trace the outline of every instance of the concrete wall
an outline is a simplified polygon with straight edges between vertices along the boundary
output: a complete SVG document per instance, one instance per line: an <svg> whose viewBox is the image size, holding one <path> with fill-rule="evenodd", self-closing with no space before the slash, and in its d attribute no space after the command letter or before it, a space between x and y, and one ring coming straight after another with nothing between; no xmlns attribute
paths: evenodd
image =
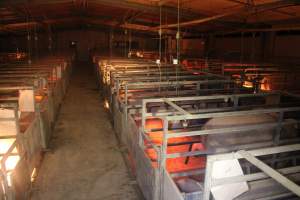
<svg viewBox="0 0 300 200"><path fill-rule="evenodd" d="M253 57L258 58L262 55L262 47L261 42L259 37L253 37L255 38L249 37L244 37L243 39L230 37L229 38L219 37L220 38L216 38L215 44L211 51L211 55L216 55L217 57L226 58L239 57L248 58L248 59Z"/></svg>
<svg viewBox="0 0 300 200"><path fill-rule="evenodd" d="M275 48L274 53L276 57L300 57L300 53L299 49L300 45L300 36L295 35L292 35L288 36L277 36L276 39Z"/></svg>
<svg viewBox="0 0 300 200"><path fill-rule="evenodd" d="M207 55L218 58L231 60L232 59L246 61L265 61L288 60L300 60L300 51L297 50L300 45L300 35L280 35L272 33L262 33L254 35L248 34L241 38L240 35L221 37L209 37L209 40L197 39L183 39L181 42L181 55L188 57L202 57ZM92 49L101 52L109 53L109 49L110 33L108 29L100 30L83 30L71 30L54 32L52 36L52 46L53 52L63 52L70 51L70 41L77 41L77 52L79 60L87 60L89 56L89 50ZM21 51L28 52L28 43L26 35L20 36L11 35L7 37L0 37L0 52L8 52L6 51L16 52L17 48ZM132 41L136 43L139 50L152 51L158 51L158 38L154 36L151 37L143 35L139 35L132 33ZM47 33L39 33L37 43L34 37L31 37L31 48L32 54L42 55L49 52L49 37ZM113 41L113 55L124 55L125 49L124 44L125 36L124 32L114 32ZM168 45L171 49L172 54L176 55L176 41L174 38L170 40Z"/></svg>
<svg viewBox="0 0 300 200"><path fill-rule="evenodd" d="M78 59L81 60L88 60L89 56L90 49L96 48L99 49L107 51L108 49L108 34L104 32L88 30L74 30L70 31L66 31L58 32L54 35L54 48L56 52L65 52L69 50L70 50L70 44L73 40L77 42L77 47Z"/></svg>
<svg viewBox="0 0 300 200"><path fill-rule="evenodd" d="M204 53L204 41L201 39L183 39L181 49L181 53L188 56L197 57L202 57Z"/></svg>
<svg viewBox="0 0 300 200"><path fill-rule="evenodd" d="M277 35L274 33L264 33L253 37L252 35L244 36L243 39L239 36L233 37L215 37L214 42L210 42L209 51L211 56L223 59L230 59L235 58L235 60L241 59L246 60L251 60L255 61L259 60L266 61L272 61L276 60L281 61L300 60L300 51L297 50L300 45L300 35Z"/></svg>
<svg viewBox="0 0 300 200"><path fill-rule="evenodd" d="M110 33L109 30L68 30L64 31L58 31L52 33L52 44L51 48L53 53L61 53L71 51L70 44L71 41L77 41L77 52L79 60L89 60L89 50L96 50L102 53L108 54L109 50ZM28 44L27 35L18 36L10 35L12 36L0 37L0 52L16 52L17 47L21 51L28 53ZM31 37L30 43L31 47L32 57L35 57L35 53L40 55L49 53L49 44L51 43L49 40L49 35L46 33L39 33L37 42L36 43L34 37ZM132 34L131 41L135 43L139 49L147 51L153 51L158 49L157 45L158 40L156 38L142 35L138 35ZM124 55L125 49L124 44L125 38L125 34L121 32L114 32L113 35L113 55ZM128 43L127 45L127 51L128 49ZM127 39L128 42L128 36Z"/></svg>
<svg viewBox="0 0 300 200"><path fill-rule="evenodd" d="M180 43L180 52L183 57L193 57L191 58L203 57L204 55L204 44L205 44L203 39L182 39ZM177 43L176 39L172 39L172 41L171 45L172 51L171 51L174 57L176 54Z"/></svg>
<svg viewBox="0 0 300 200"><path fill-rule="evenodd" d="M73 31L65 31L56 33L55 38L55 48L57 52L61 51L63 52L69 49L70 41L77 41L77 51L79 60L87 60L89 55L89 50L95 50L101 53L108 54L109 52L110 45L109 43L111 35L109 31L105 30L104 31L88 30L75 30ZM150 51L158 51L158 42L157 38L153 37L146 36L140 35L135 35L133 32L131 35L131 42L134 43L139 50ZM124 32L113 32L113 47L112 51L113 55L118 56L123 56L128 49L129 35L125 36ZM125 45L125 40L127 41L126 46ZM131 47L134 48L134 46Z"/></svg>

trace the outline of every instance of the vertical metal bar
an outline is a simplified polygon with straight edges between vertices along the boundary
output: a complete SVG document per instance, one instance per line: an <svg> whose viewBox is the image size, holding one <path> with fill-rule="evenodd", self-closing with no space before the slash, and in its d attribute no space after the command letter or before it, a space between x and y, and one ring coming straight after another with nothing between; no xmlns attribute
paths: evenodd
<svg viewBox="0 0 300 200"><path fill-rule="evenodd" d="M233 98L234 105L234 109L237 109L238 107L239 98L235 96Z"/></svg>
<svg viewBox="0 0 300 200"><path fill-rule="evenodd" d="M116 84L117 85L113 87L116 87L116 92L118 98L120 94L119 92L120 88L120 83L119 79L117 79Z"/></svg>
<svg viewBox="0 0 300 200"><path fill-rule="evenodd" d="M109 41L110 39L109 44L109 50L110 54L109 52L110 56L110 60L112 58L113 54L113 38L114 40L113 35L113 29L111 26L110 31L109 36L110 34Z"/></svg>
<svg viewBox="0 0 300 200"><path fill-rule="evenodd" d="M125 103L124 101L125 105L125 110L122 112L125 112L125 119L127 123L128 114L127 112L128 100L128 86L126 82L125 87Z"/></svg>
<svg viewBox="0 0 300 200"><path fill-rule="evenodd" d="M225 72L224 67L225 69L224 64L221 65L222 69L222 73L221 71L222 75L225 75Z"/></svg>
<svg viewBox="0 0 300 200"><path fill-rule="evenodd" d="M165 117L163 120L163 133L161 149L160 158L159 168L160 170L160 200L163 200L164 195L164 174L165 174L164 172L166 168L167 146L168 140L167 136L168 132L168 122L169 122Z"/></svg>
<svg viewBox="0 0 300 200"><path fill-rule="evenodd" d="M180 45L180 0L177 0L177 10L178 8L177 12L178 16L177 14L177 32L176 36L177 46L177 61L179 65L180 61L180 50L181 52Z"/></svg>
<svg viewBox="0 0 300 200"><path fill-rule="evenodd" d="M288 79L289 81L287 72L285 72L284 75L284 81L283 88L280 89L285 90L286 89L288 85Z"/></svg>
<svg viewBox="0 0 300 200"><path fill-rule="evenodd" d="M129 33L128 44L129 42L128 47L129 45L128 50L128 56L130 59L131 54L130 56L131 48L132 39L131 34L131 29L129 29Z"/></svg>
<svg viewBox="0 0 300 200"><path fill-rule="evenodd" d="M160 22L159 37L159 59L161 63L162 51L162 26L161 28L162 24L162 8L161 4L159 8Z"/></svg>
<svg viewBox="0 0 300 200"><path fill-rule="evenodd" d="M124 34L124 57L127 58L127 54L126 56L127 52L127 29L125 29Z"/></svg>
<svg viewBox="0 0 300 200"><path fill-rule="evenodd" d="M2 183L3 187L0 187L0 192L3 194L1 198L3 198L5 200L7 199L7 196L6 191L8 187L7 188L6 178L5 174L0 170L0 180L2 180L0 183ZM1 163L1 165L3 169L3 165Z"/></svg>
<svg viewBox="0 0 300 200"><path fill-rule="evenodd" d="M143 98L142 103L142 131L145 132L146 118L147 109L146 108L146 102Z"/></svg>
<svg viewBox="0 0 300 200"><path fill-rule="evenodd" d="M241 35L241 52L240 59L240 63L242 63L244 59L244 32L242 32Z"/></svg>
<svg viewBox="0 0 300 200"><path fill-rule="evenodd" d="M144 150L145 147L143 138L143 134L147 133L146 132L145 128L146 124L146 118L147 110L147 106L146 108L147 104L146 102L143 98L142 103L142 125L140 133L142 133L139 136L139 142L140 148L141 146Z"/></svg>
<svg viewBox="0 0 300 200"><path fill-rule="evenodd" d="M204 182L203 199L204 200L209 200L210 198L210 194L212 183L212 175L213 165L213 161L208 155L206 163L206 169Z"/></svg>
<svg viewBox="0 0 300 200"><path fill-rule="evenodd" d="M38 40L37 27L37 26L36 24L34 27L34 38L35 44L34 42L35 46L35 57L37 61L39 57Z"/></svg>
<svg viewBox="0 0 300 200"><path fill-rule="evenodd" d="M280 112L279 115L278 121L278 125L276 129L276 132L274 138L274 142L277 146L280 140L281 133L283 126L282 128L282 123L284 119L284 112Z"/></svg>
<svg viewBox="0 0 300 200"><path fill-rule="evenodd" d="M280 112L279 115L278 122L278 126L277 126L275 134L273 140L274 140L274 144L277 145L279 144L280 140L281 133L282 129L282 123L284 119L284 112ZM276 159L278 155L276 154L275 153L272 157L272 159L271 166L274 167L276 166Z"/></svg>
<svg viewBox="0 0 300 200"><path fill-rule="evenodd" d="M28 64L30 64L31 66L32 62L32 52L31 41L31 37L30 33L31 35L30 31L31 31L28 23L27 28L27 40L28 56ZM26 18L27 22L29 22L29 18L28 14Z"/></svg>
<svg viewBox="0 0 300 200"><path fill-rule="evenodd" d="M22 144L20 145L21 147L20 154L23 154L24 146L23 147L24 143L23 138L21 133L20 132L19 116L18 113L18 107L17 105L14 109L15 120L16 130L16 139L19 144Z"/></svg>
<svg viewBox="0 0 300 200"><path fill-rule="evenodd" d="M200 83L198 81L196 85L197 95L200 95Z"/></svg>

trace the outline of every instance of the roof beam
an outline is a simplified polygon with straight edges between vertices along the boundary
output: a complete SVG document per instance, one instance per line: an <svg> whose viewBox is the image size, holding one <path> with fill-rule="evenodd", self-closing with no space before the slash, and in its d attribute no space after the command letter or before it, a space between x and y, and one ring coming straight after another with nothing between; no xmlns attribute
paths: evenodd
<svg viewBox="0 0 300 200"><path fill-rule="evenodd" d="M85 24L88 23L98 25L103 25L123 28L126 29L130 29L140 31L145 31L155 33L158 31L152 29L152 27L142 25L138 24L126 23L120 25L119 21L113 20L101 19L97 19L90 17L70 17L68 18L51 19L45 20L44 19L43 24L48 25L78 21L79 21ZM11 32L25 29L29 27L38 26L36 25L41 25L41 23L36 21L28 21L30 22L26 22L10 24L0 26L0 31ZM176 32L172 30L164 30L165 35L166 34L176 34Z"/></svg>
<svg viewBox="0 0 300 200"><path fill-rule="evenodd" d="M299 5L300 3L298 0L277 0L279 1L269 3L261 4L254 6L250 9L246 7L242 7L234 11L232 11L225 13L220 14L209 17L189 21L180 23L180 27L186 26L190 26L208 22L218 20L227 17L245 13L250 14L262 12L264 12L268 10L272 10L284 7ZM179 25L176 23L177 24L173 24L163 25L162 28L175 28ZM159 29L161 27L155 27L155 29Z"/></svg>
<svg viewBox="0 0 300 200"><path fill-rule="evenodd" d="M241 4L247 6L254 6L248 3L249 2L244 2L239 0L226 0L232 2L239 4ZM297 16L293 13L292 13L276 10L272 10L270 11L274 12L290 16Z"/></svg>
<svg viewBox="0 0 300 200"><path fill-rule="evenodd" d="M150 32L159 34L158 33L157 30L153 30L152 27L139 24L127 23L120 24L118 21L114 20L105 20L97 19L86 17L84 18L85 22L85 23L89 23L99 25L105 25L110 26L117 27L125 29L129 29L133 30ZM175 35L176 33L176 31L170 30L165 29L163 32L164 34Z"/></svg>
<svg viewBox="0 0 300 200"><path fill-rule="evenodd" d="M234 31L230 31L224 34L229 34L242 32L244 33L251 32L255 33L256 32L269 32L286 31L299 31L300 29L300 25L291 25L293 26L285 27L280 27L264 28L247 29L242 29Z"/></svg>
<svg viewBox="0 0 300 200"><path fill-rule="evenodd" d="M11 33L15 34L16 32L13 30L9 29L9 28L2 25L0 25L0 33L1 31L4 32Z"/></svg>
<svg viewBox="0 0 300 200"><path fill-rule="evenodd" d="M28 4L28 3L36 5L52 4L65 3L71 3L74 1L72 0L41 0L43 1L39 0L1 0L0 3L0 7L5 7L13 5L15 5Z"/></svg>
<svg viewBox="0 0 300 200"><path fill-rule="evenodd" d="M42 24L40 25L45 25L42 20L38 20L40 19L34 17L30 12L31 11L27 9L29 8L24 7L24 8L17 7L13 5L10 5L10 9L12 9L16 14L16 15L22 19L26 20L28 18L33 18L36 22Z"/></svg>
<svg viewBox="0 0 300 200"><path fill-rule="evenodd" d="M180 23L180 25L181 27L194 25L203 23L215 20L229 16L233 15L234 14L236 13L234 12L230 12L228 13L224 13L216 15L213 16L200 19L194 20L189 21ZM175 28L179 25L177 23L175 24L162 25L161 27L155 27L155 29L164 28L162 29L169 28Z"/></svg>
<svg viewBox="0 0 300 200"><path fill-rule="evenodd" d="M159 6L162 6L171 1L172 0L160 0L158 3Z"/></svg>
<svg viewBox="0 0 300 200"><path fill-rule="evenodd" d="M89 0L90 3L96 3L109 6L112 7L116 7L125 9L140 10L145 12L157 14L159 11L159 7L157 6L147 5L139 3L125 1L123 0L114 0L114 3L112 4L111 0ZM197 16L196 14L192 13L191 12L191 11L182 10L181 13L183 18L193 18ZM169 14L176 15L177 15L177 9L173 7L169 7L165 6L164 9L165 12Z"/></svg>
<svg viewBox="0 0 300 200"><path fill-rule="evenodd" d="M89 0L88 3L90 4L94 3L96 4L100 4L112 7L121 8L126 9L139 10L151 13L158 13L158 6L153 5L146 5L141 3L131 2L124 0L113 0L113 4L111 0ZM0 3L0 7L6 7L12 5L28 4L30 2L31 5L39 5L65 3L72 3L75 1L73 0L1 0ZM182 16L183 16L187 18L191 18L197 16L197 15L192 13L189 11L182 10ZM164 9L167 13L177 15L177 9L172 7L164 7ZM170 0L160 0L166 2Z"/></svg>

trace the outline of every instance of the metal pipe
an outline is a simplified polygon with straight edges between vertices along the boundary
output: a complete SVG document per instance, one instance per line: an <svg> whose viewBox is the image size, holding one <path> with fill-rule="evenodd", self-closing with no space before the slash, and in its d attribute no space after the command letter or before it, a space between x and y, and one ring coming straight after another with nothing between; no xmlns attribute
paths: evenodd
<svg viewBox="0 0 300 200"><path fill-rule="evenodd" d="M250 153L244 150L241 150L237 152L239 154L248 161L261 170L275 180L286 188L294 193L298 196L300 197L300 187L295 183L290 180L278 172L261 161L254 156Z"/></svg>

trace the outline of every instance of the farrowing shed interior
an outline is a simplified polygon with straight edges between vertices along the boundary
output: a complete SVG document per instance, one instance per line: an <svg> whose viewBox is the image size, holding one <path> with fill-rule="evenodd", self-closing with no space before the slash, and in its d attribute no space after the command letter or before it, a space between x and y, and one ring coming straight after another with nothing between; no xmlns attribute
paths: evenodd
<svg viewBox="0 0 300 200"><path fill-rule="evenodd" d="M102 199L119 200L123 199L168 200L245 200L268 199L273 200L300 199L300 89L298 77L300 77L300 1L296 0L47 0L1 0L0 5L0 200L85 200Z"/></svg>

